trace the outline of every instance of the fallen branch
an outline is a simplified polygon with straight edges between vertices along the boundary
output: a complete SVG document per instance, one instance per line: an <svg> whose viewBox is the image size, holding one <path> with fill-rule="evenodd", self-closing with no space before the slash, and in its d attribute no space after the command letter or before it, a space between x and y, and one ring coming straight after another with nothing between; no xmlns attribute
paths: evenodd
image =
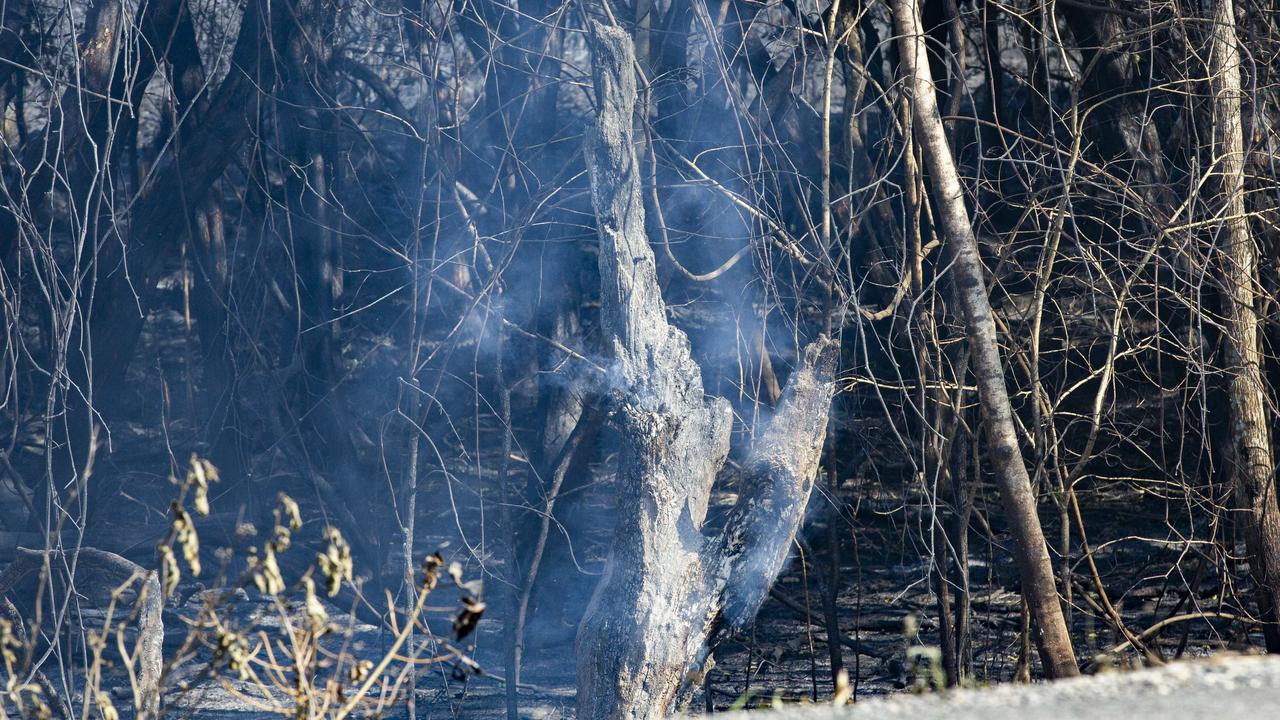
<svg viewBox="0 0 1280 720"><path fill-rule="evenodd" d="M1165 628L1171 625L1187 621L1201 619L1219 619L1240 622L1247 625L1257 624L1254 619L1232 613L1215 611L1204 611L1171 616L1159 621L1137 635L1137 640L1144 641L1158 634ZM1132 646L1132 641L1127 639L1106 650L1104 654L1114 654L1125 650Z"/></svg>
<svg viewBox="0 0 1280 720"><path fill-rule="evenodd" d="M822 617L813 615L801 604L783 593L775 587L770 590L769 596L783 605L817 625L831 638L836 638L840 644L864 656L883 661L891 660L891 654L872 649L837 630L833 632Z"/></svg>
<svg viewBox="0 0 1280 720"><path fill-rule="evenodd" d="M102 573L121 587L142 578L142 586L139 592L139 650L138 691L134 704L141 717L159 718L160 700L160 682L163 666L163 641L162 596L158 575L115 553L92 548L81 548L69 553L72 566L82 569L92 569ZM26 576L44 566L46 551L18 547L16 559L0 574L0 595L7 593ZM50 550L49 556L64 554L60 550Z"/></svg>

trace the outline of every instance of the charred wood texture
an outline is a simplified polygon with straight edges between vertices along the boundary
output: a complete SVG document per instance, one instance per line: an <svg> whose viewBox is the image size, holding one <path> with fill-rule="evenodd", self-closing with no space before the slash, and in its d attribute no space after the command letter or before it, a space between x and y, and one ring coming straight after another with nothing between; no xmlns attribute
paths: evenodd
<svg viewBox="0 0 1280 720"><path fill-rule="evenodd" d="M635 56L631 38L620 28L596 25L592 28L597 119L588 136L588 161L601 245L599 259L604 326L612 346L612 402L623 445L618 463L618 525L605 571L577 634L578 716L585 719L661 717L671 713L685 675L696 668L713 623L722 616L736 625L752 617L785 559L804 512L820 459L831 399L835 344L823 337L806 349L803 364L788 381L779 409L751 452L744 492L722 532L713 538L702 534L713 484L729 452L730 410L725 399L705 397L701 370L692 357L686 334L668 322L645 227L640 172L633 146L632 121L636 103Z"/></svg>
<svg viewBox="0 0 1280 720"><path fill-rule="evenodd" d="M710 710L782 680L784 700L818 696L847 670L854 696L904 683L920 652L902 642L902 603L920 614L911 641L941 648L938 664L952 684L1071 675L1098 622L1116 634L1108 657L1159 662L1235 637L1280 650L1280 505L1276 498L1280 312L1280 14L1237 0L1059 0L1055 3L888 0L575 3L570 0L211 0L0 1L0 562L35 563L26 547L107 549L146 565L187 456L206 458L220 471L202 527L204 566L240 569L220 551L261 550L278 492L298 502L297 546L321 544L320 529L341 529L356 577L328 601L382 629L411 628L409 644L430 642L428 627L403 624L428 551L489 611L462 623L496 681L456 699L455 672L387 671L420 688L411 718L442 682L458 715L500 698L515 719L576 682L583 719L667 715L702 693ZM40 555L42 603L10 595L23 613L37 606L53 627L25 617L32 675L43 670L74 709L93 680L82 661L89 628L67 620L95 554ZM311 550L280 557L287 586L303 571ZM175 597L196 597L208 576L176 575ZM577 641L577 666L553 662Z"/></svg>

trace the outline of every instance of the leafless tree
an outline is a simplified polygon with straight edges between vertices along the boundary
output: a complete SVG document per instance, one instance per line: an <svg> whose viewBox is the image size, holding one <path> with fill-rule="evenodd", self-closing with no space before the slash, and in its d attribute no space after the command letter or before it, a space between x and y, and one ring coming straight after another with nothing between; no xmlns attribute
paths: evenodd
<svg viewBox="0 0 1280 720"><path fill-rule="evenodd" d="M207 529L234 547L285 490L349 539L367 582L338 598L371 623L390 622L384 597L408 611L421 556L446 541L455 561L481 576L506 636L491 661L511 718L520 715L539 654L576 636L580 710L585 716L661 715L702 692L712 708L753 675L714 668L715 659L753 657L752 616L800 613L806 626L803 672L811 698L902 649L867 643L860 626L869 562L892 568L902 593L926 594L919 644L936 645L948 680L1072 675L1099 653L1161 663L1199 637L1262 631L1275 651L1280 511L1275 499L1277 291L1280 18L1266 2L867 0L560 2L345 0L13 1L0 9L0 560L27 546L54 558L98 548L151 568L175 475L197 451L221 468L227 514ZM11 593L18 610L52 622L40 669L70 698L89 664L73 633L82 574L70 563ZM989 598L1014 588L1035 632L1011 639Z"/></svg>

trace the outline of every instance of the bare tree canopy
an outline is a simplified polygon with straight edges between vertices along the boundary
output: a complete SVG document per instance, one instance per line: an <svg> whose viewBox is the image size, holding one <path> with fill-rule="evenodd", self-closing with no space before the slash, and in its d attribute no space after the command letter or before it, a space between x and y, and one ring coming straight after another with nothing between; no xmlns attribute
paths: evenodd
<svg viewBox="0 0 1280 720"><path fill-rule="evenodd" d="M629 718L977 683L1049 679L1236 648L1280 653L1280 506L1276 497L1280 250L1280 13L1261 1L637 0L633 2L325 0L14 0L0 4L0 663L0 716L268 712L310 717L453 715Z"/></svg>

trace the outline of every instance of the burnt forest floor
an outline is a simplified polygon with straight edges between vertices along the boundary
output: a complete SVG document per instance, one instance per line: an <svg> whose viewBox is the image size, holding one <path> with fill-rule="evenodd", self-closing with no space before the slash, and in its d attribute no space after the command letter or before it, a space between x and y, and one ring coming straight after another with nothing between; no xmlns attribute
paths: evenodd
<svg viewBox="0 0 1280 720"><path fill-rule="evenodd" d="M833 685L824 593L833 581L842 657L858 698L915 690L924 676L909 659L938 643L938 614L929 573L930 504L909 482L855 475L841 479L838 510L825 481L818 490L795 555L751 627L717 637L712 666L692 699L692 711L829 699ZM415 554L438 550L463 566L465 577L484 579L489 610L468 642L484 674L459 673L449 661L426 667L416 681L417 706L420 717L496 718L505 716L504 624L510 620L510 578L499 540L504 505L493 488L496 457L471 455L469 461L424 473L419 492ZM1087 489L1082 481L1081 503L1101 581L1127 626L1137 633L1175 615L1243 613L1229 601L1249 589L1232 587L1229 578L1248 576L1241 567L1226 569L1191 539L1205 532L1178 526L1170 502L1118 485ZM180 382L165 394L142 391L155 385L154 373L179 379L188 360L179 340L161 344L153 334L146 339L156 361L134 372L136 414L152 421L117 424L94 474L98 504L82 534L66 531L62 542L109 549L147 567L156 567L156 544L169 528L168 504L176 489L167 480L193 450L204 451L206 439L189 420ZM612 530L607 454L562 497L531 603L520 691L521 715L539 718L572 718L574 701L574 633L600 570ZM288 492L300 502L306 522L280 569L291 583L312 563L326 519L314 484L282 444L257 451L242 478L227 478L213 490L213 515L197 519L205 567L235 576L243 566L221 565L220 547L241 553L266 539L277 492ZM972 615L972 685L995 684L1015 679L1023 656L1023 612L996 498L984 489L971 525L969 568ZM249 717L263 714L236 695L236 683L211 677L212 650L199 647L166 684L171 717ZM1123 639L1098 611L1092 576L1072 538L1073 634L1084 665L1131 665L1143 662L1132 650L1094 658ZM1165 658L1200 656L1262 645L1237 622L1203 617L1170 624L1150 642ZM79 588L64 634L62 667L83 666L82 631L101 629L104 588ZM166 659L178 651L215 571L199 579L185 578L164 610ZM270 628L280 620L274 604L251 587L233 597L227 616L239 628ZM350 622L353 654L374 658L389 645L391 633L330 605L330 616L338 623ZM429 614L431 629L445 635L459 592L443 584ZM391 518L352 508L361 524L394 540L398 528ZM16 545L40 547L36 534L5 531L0 563L11 561ZM37 595L31 579L10 595L23 613L32 613ZM127 682L116 668L107 668L103 684L126 706ZM1056 509L1050 500L1041 504L1051 545L1059 536ZM394 576L403 561L390 553L382 558L384 576ZM44 670L60 688L59 664L42 655ZM496 434L494 428L466 429L457 436ZM832 538L840 549L838 567L831 571ZM1029 675L1038 678L1038 659L1031 652ZM715 498L720 509L734 501L723 492ZM359 482L387 483L376 471ZM910 623L920 629L914 638L903 629Z"/></svg>

